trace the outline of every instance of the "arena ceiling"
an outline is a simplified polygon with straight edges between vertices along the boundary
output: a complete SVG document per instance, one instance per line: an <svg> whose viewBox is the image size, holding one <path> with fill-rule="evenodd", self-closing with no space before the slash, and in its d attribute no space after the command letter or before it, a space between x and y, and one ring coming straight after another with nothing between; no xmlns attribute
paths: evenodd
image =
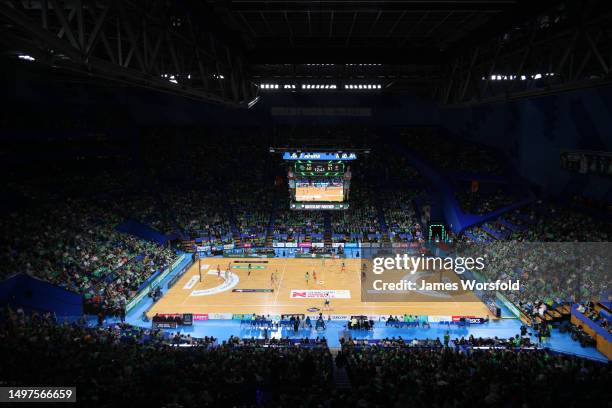
<svg viewBox="0 0 612 408"><path fill-rule="evenodd" d="M248 106L260 92L341 91L371 91L384 92L414 90L429 93L442 103L450 104L498 99L507 100L534 91L564 89L598 85L610 81L612 46L612 18L607 0L354 0L286 1L264 0L0 0L0 43L5 54L96 78L100 78L235 106Z"/></svg>
<svg viewBox="0 0 612 408"><path fill-rule="evenodd" d="M444 52L460 42L478 34L478 30L494 29L499 30L501 24L506 25L519 14L524 15L527 10L534 12L546 6L546 1L528 2L517 0L467 1L373 0L350 1L342 0L303 1L246 0L207 0L211 7L227 26L239 34L252 63L440 63Z"/></svg>

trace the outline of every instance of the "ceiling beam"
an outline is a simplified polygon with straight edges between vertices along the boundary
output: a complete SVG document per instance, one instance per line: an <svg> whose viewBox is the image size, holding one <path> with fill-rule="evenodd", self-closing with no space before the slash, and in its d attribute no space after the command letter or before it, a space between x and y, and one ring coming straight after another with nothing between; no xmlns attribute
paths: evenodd
<svg viewBox="0 0 612 408"><path fill-rule="evenodd" d="M332 11L343 12L372 12L381 11L410 12L433 11L448 12L452 11L485 12L495 13L509 10L515 6L518 0L493 0L489 1L475 0L467 0L463 1L449 0L425 1L421 0L369 1L341 1L335 0L309 1L251 0L238 0L230 2L232 11L249 12L288 12L328 12Z"/></svg>

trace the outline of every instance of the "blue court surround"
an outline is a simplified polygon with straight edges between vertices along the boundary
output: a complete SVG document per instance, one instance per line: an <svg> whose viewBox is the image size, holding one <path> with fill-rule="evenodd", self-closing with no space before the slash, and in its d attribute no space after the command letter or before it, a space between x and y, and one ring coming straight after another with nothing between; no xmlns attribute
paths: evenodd
<svg viewBox="0 0 612 408"><path fill-rule="evenodd" d="M512 317L510 312L502 307L502 319L493 320L485 324L462 326L432 323L430 328L402 328L386 327L384 322L376 322L374 329L370 331L358 330L350 330L350 335L356 339L370 338L377 339L388 337L401 337L405 339L442 339L448 329L451 339L463 336L510 338L520 333L521 321ZM239 320L211 320L194 322L193 326L181 327L178 331L183 334L198 338L211 335L221 341L228 339L231 335L243 338L247 337L264 338L264 330L241 327ZM326 330L322 331L303 329L295 333L290 329L269 330L268 337L278 338L283 337L296 338L324 336L328 342L329 347L334 348L340 347L339 339L344 336L346 322L340 321L326 321ZM572 354L596 360L607 361L605 356L592 347L581 347L579 343L572 340L569 333L560 333L557 329L553 329L551 338L543 343L542 347L549 347L555 351ZM146 296L126 317L126 322L135 326L151 328L151 322L144 322L141 315L152 306L152 300ZM167 284L184 266L183 262L160 283L163 293L167 293ZM117 323L118 318L106 320L106 324ZM169 333L176 333L178 330L165 330ZM90 319L90 324L95 325L95 319ZM531 340L537 342L535 335ZM188 263L189 259L183 261Z"/></svg>
<svg viewBox="0 0 612 408"><path fill-rule="evenodd" d="M404 339L442 339L447 330L452 339L464 336L509 338L518 334L521 323L518 319L512 319L504 318L480 325L462 326L432 323L430 328L402 328L386 327L384 322L376 322L372 331L359 330L348 331L354 339L377 339L400 336ZM193 326L182 327L178 330L165 330L169 333L179 332L197 338L212 336L222 341L233 335L242 338L264 338L264 330L241 327L239 320L211 320L209 321L194 322ZM278 338L282 337L297 338L324 336L327 340L329 347L334 348L340 347L339 339L344 335L346 322L338 321L326 321L326 330L320 331L312 329L302 329L295 333L290 329L269 330L268 337ZM579 343L572 340L568 333L560 333L557 329L553 329L551 338L543 342L542 347L548 347L555 351L602 361L608 361L605 356L592 347L581 347ZM136 316L128 316L127 322L133 325L150 328L152 323L144 322ZM532 341L537 343L537 338L532 335ZM107 323L117 322L115 318Z"/></svg>

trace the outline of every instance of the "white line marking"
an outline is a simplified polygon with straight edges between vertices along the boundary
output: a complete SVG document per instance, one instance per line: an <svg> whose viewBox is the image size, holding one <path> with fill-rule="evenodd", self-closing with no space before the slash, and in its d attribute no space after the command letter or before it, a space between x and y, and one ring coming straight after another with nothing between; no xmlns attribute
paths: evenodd
<svg viewBox="0 0 612 408"><path fill-rule="evenodd" d="M284 277L286 268L286 262L283 262L283 269L282 274L277 287L278 288L275 295L274 302L275 306L277 303L277 299L280 292L280 291Z"/></svg>

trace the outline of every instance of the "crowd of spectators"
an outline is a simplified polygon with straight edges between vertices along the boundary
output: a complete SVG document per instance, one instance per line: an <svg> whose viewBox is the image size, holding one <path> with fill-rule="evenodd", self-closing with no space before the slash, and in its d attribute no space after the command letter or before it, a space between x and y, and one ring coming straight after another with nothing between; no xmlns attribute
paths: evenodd
<svg viewBox="0 0 612 408"><path fill-rule="evenodd" d="M111 407L127 399L134 405L146 405L153 401L162 406L381 406L452 406L479 405L508 406L535 405L545 400L549 406L595 404L607 398L612 369L610 365L536 349L522 337L517 336L511 339L457 338L450 345L445 337L444 347L440 339L341 339L342 348L334 363L325 338L263 339L231 337L222 341L212 337L197 339L187 334L171 333L119 324L106 327L88 327L84 321L60 324L52 315L28 314L20 310L1 309L0 314L0 375L6 386L36 383L40 386L69 384L77 387L79 403L89 406ZM335 388L333 369L347 371L350 382L346 390Z"/></svg>
<svg viewBox="0 0 612 408"><path fill-rule="evenodd" d="M418 192L417 190L405 191L398 188L393 190L384 190L381 194L381 199L384 210L384 217L391 242L405 242L417 240L421 234L421 227L412 201Z"/></svg>
<svg viewBox="0 0 612 408"><path fill-rule="evenodd" d="M435 166L450 172L460 172L474 174L502 174L504 170L501 163L495 152L487 147L468 142L462 139L452 137L452 135L443 135L438 128L421 128L419 129L406 129L401 132L403 142L408 148L421 156Z"/></svg>
<svg viewBox="0 0 612 408"><path fill-rule="evenodd" d="M582 325L576 325L569 322L565 322L559 325L559 331L562 333L569 333L572 340L579 343L583 347L596 347L596 340L589 334L585 332Z"/></svg>
<svg viewBox="0 0 612 408"><path fill-rule="evenodd" d="M454 191L455 197L458 201L463 212L480 215L489 213L516 203L521 199L510 187L505 188L501 186L495 187L480 183L479 191L472 191L471 186L469 182L457 181L454 186Z"/></svg>
<svg viewBox="0 0 612 408"><path fill-rule="evenodd" d="M378 214L375 204L370 194L364 186L359 186L355 184L352 188L350 207L348 211L334 212L331 215L331 223L334 242L380 242L382 235L382 231Z"/></svg>
<svg viewBox="0 0 612 408"><path fill-rule="evenodd" d="M612 224L605 222L601 222L588 214L544 200L539 200L531 204L511 211L492 221L466 229L463 235L460 239L475 242L487 242L500 239L508 241L531 242L609 242L612 238ZM493 234L486 231L483 226L497 233ZM506 222L514 227L509 227Z"/></svg>
<svg viewBox="0 0 612 408"><path fill-rule="evenodd" d="M468 228L459 235L458 240L466 242L479 243L488 243L495 240L493 236L484 229L483 229L481 225L476 225Z"/></svg>
<svg viewBox="0 0 612 408"><path fill-rule="evenodd" d="M312 234L322 238L325 232L324 219L324 214L320 211L295 211L289 209L289 204L287 200L280 200L281 204L277 207L273 233L275 239L281 241L285 240L288 242L302 242L308 237L312 238ZM320 238L318 242L323 241Z"/></svg>
<svg viewBox="0 0 612 408"><path fill-rule="evenodd" d="M20 311L3 310L0 319L0 376L5 386L31 384L42 386L54 386L66 384L77 387L79 403L84 406L111 407L128 401L135 406L155 405L160 406L237 406L244 407L267 406L316 406L331 398L332 359L328 349L320 339L319 346L289 345L282 347L264 347L257 342L234 340L219 342L212 338L197 340L181 335L164 336L161 332L127 327L89 328L81 324L57 324L51 316L36 315L30 316Z"/></svg>
<svg viewBox="0 0 612 408"><path fill-rule="evenodd" d="M601 327L605 330L612 334L612 324L609 319L609 314L604 315L602 310L598 310L593 301L584 301L586 302L578 303L577 310L583 314L589 319Z"/></svg>
<svg viewBox="0 0 612 408"><path fill-rule="evenodd" d="M523 230L513 233L510 238L512 240L533 242L538 241L567 242L610 242L612 239L612 225L607 222L602 222L587 214L543 200L539 200L531 206L530 217L533 223Z"/></svg>
<svg viewBox="0 0 612 408"><path fill-rule="evenodd" d="M115 313L124 305L138 287L157 270L166 268L177 257L172 250L118 231L114 228L121 220L120 216L110 208L87 199L66 197L60 201L54 200L10 213L1 224L2 234L0 259L1 276L5 277L20 272L39 278L66 289L83 294L87 305Z"/></svg>
<svg viewBox="0 0 612 408"><path fill-rule="evenodd" d="M527 350L519 351L500 349L480 350L476 349L464 350L452 348L410 348L369 346L365 347L343 347L339 360L347 368L353 388L347 406L371 406L367 404L378 406L443 407L458 406L577 406L597 405L608 399L612 372L609 364L604 364L564 355L555 355L539 350Z"/></svg>
<svg viewBox="0 0 612 408"><path fill-rule="evenodd" d="M467 338L463 337L454 339L453 342L456 346L476 347L507 348L534 347L528 335L522 337L517 334L515 337L507 338L500 338L496 337L488 338L476 337L471 335Z"/></svg>
<svg viewBox="0 0 612 408"><path fill-rule="evenodd" d="M253 338L241 338L234 336L230 336L227 343L236 347L242 346L249 347L283 347L290 346L313 347L327 347L327 340L323 337L310 338L308 337L293 339L288 337L280 338L272 338L262 339L251 337Z"/></svg>
<svg viewBox="0 0 612 408"><path fill-rule="evenodd" d="M214 244L228 244L233 242L233 237L228 212L227 214L225 203L227 198L224 192L219 189L179 189L167 191L164 197L168 206L170 212L175 215L179 227L184 234L191 238L196 238L200 239L204 242Z"/></svg>
<svg viewBox="0 0 612 408"><path fill-rule="evenodd" d="M373 339L357 339L351 338L347 339L341 338L340 341L342 349L356 347L368 347L373 346L383 348L395 347L404 348L414 347L435 348L441 348L443 345L439 338L435 339L405 339L400 336L396 337L394 336L390 338L388 337L379 340Z"/></svg>
<svg viewBox="0 0 612 408"><path fill-rule="evenodd" d="M230 206L236 221L236 225L240 237L241 243L247 243L254 247L263 247L266 242L266 237L271 215L272 205L272 192L264 187L258 188L254 186L235 186L230 194Z"/></svg>
<svg viewBox="0 0 612 408"><path fill-rule="evenodd" d="M166 247L156 246L153 250L149 250L144 252L127 262L117 269L111 272L110 279L108 278L84 294L85 305L89 312L96 313L101 311L106 314L120 315L124 312L125 306L130 299L140 290L142 284L150 278L155 272L164 270L170 266L176 259L176 253L171 249Z"/></svg>
<svg viewBox="0 0 612 408"><path fill-rule="evenodd" d="M533 319L537 317L544 318L547 311L561 304L569 302L585 302L609 292L610 276L610 259L607 246L603 243L594 243L530 242L498 241L487 245L462 245L457 247L459 253L484 257L485 268L481 272L488 280L520 280L521 291L509 291L504 294L529 317Z"/></svg>

